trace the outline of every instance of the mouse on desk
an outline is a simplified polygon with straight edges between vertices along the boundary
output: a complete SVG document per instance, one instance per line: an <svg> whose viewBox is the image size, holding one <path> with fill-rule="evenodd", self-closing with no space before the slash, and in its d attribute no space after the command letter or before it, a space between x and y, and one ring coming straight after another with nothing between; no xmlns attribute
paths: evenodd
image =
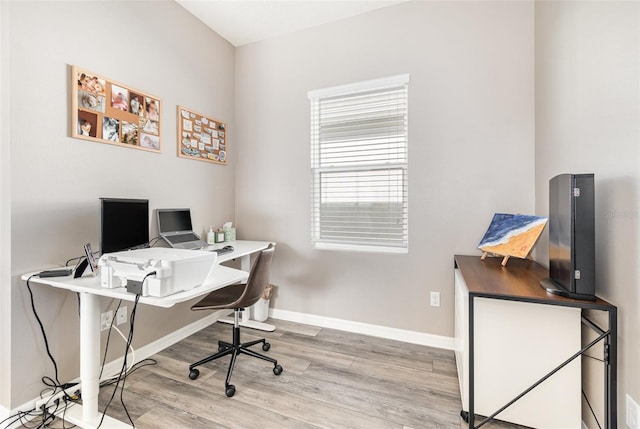
<svg viewBox="0 0 640 429"><path fill-rule="evenodd" d="M233 251L234 250L233 246L229 245L228 245L218 249L213 249L212 251L217 253L219 255L229 253Z"/></svg>

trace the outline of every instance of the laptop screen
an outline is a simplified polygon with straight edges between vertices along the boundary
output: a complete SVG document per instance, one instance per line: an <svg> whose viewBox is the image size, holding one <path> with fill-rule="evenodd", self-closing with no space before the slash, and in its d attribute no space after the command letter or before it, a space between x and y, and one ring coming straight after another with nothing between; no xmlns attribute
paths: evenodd
<svg viewBox="0 0 640 429"><path fill-rule="evenodd" d="M158 227L159 233L168 233L180 231L191 231L192 227L191 218L189 209L158 209L157 216L158 214Z"/></svg>

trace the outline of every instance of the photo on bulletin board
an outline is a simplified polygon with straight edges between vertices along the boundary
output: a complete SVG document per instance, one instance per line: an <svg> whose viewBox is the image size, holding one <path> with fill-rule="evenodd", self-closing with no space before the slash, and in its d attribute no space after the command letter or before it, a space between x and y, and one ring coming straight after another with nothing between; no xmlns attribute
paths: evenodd
<svg viewBox="0 0 640 429"><path fill-rule="evenodd" d="M177 153L179 157L194 159L220 164L226 165L227 161L227 153L226 124L222 122L178 105L177 123L178 137L178 149Z"/></svg>
<svg viewBox="0 0 640 429"><path fill-rule="evenodd" d="M76 66L71 67L72 80L71 84L72 92L71 136L76 138L134 148L154 152L161 152L160 98L156 97Z"/></svg>

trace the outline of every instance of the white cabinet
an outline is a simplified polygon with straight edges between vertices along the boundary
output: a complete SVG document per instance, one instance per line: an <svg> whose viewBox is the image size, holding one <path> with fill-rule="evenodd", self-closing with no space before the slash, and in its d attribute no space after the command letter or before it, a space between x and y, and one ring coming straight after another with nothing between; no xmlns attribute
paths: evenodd
<svg viewBox="0 0 640 429"><path fill-rule="evenodd" d="M458 269L455 269L455 293L454 297L455 307L455 355L461 395L463 407L463 411L468 411L468 383L469 377L468 368L469 364L468 353L468 302L469 296L464 279Z"/></svg>
<svg viewBox="0 0 640 429"><path fill-rule="evenodd" d="M475 415L487 416L492 414L534 383L581 349L581 312L580 308L523 301L509 298L484 297L479 293L473 298L474 362L474 381L475 385L474 406ZM535 428L554 429L581 428L581 363L579 357L552 376L495 418ZM455 269L455 353L464 412L469 410L469 289L461 270ZM498 272L498 276L504 276L504 272ZM509 265L503 269L508 273Z"/></svg>

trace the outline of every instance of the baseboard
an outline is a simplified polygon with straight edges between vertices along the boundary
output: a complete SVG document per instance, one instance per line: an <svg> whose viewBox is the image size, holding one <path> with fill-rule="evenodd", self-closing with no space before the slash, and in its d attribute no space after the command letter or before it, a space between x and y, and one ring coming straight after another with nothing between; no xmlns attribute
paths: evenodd
<svg viewBox="0 0 640 429"><path fill-rule="evenodd" d="M454 338L388 327L321 316L278 309L269 309L269 315L273 318L322 327L367 335L421 345L450 350L454 350L454 346L455 342Z"/></svg>
<svg viewBox="0 0 640 429"><path fill-rule="evenodd" d="M10 410L0 405L0 422L2 422L7 418L10 416Z"/></svg>
<svg viewBox="0 0 640 429"><path fill-rule="evenodd" d="M218 318L225 316L229 314L229 310L220 310L210 314L159 339L140 348L135 350L137 362L145 359L163 350L195 333L216 322ZM9 410L0 406L0 422L10 416L15 415L20 412L26 412L34 409L35 405L42 398L36 398L29 401L13 410ZM119 373L122 366L123 359L122 357L105 364L103 374L107 374L104 379ZM15 424L1 428L3 429L12 429L21 426L20 422L16 422ZM79 382L79 378L70 381L70 383ZM128 357L130 363L133 356L130 353Z"/></svg>

